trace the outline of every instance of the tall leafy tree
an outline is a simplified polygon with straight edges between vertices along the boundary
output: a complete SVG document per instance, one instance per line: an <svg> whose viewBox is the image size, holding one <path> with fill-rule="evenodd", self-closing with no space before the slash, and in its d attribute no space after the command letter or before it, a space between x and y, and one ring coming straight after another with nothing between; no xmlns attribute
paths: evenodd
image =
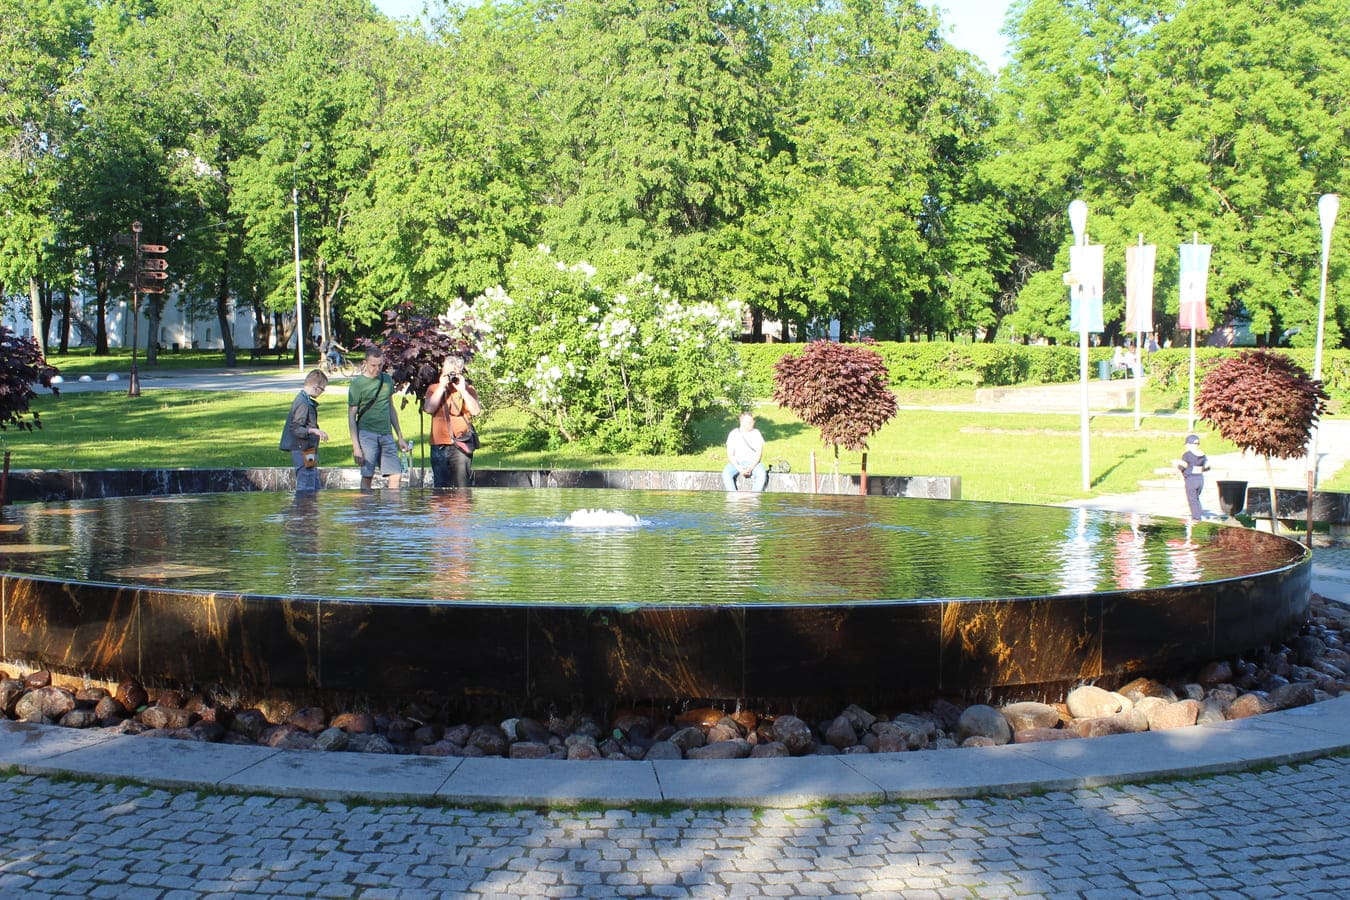
<svg viewBox="0 0 1350 900"><path fill-rule="evenodd" d="M72 129L73 112L65 102L65 89L82 64L91 26L88 6L78 0L2 0L0 8L0 88L0 290L26 289L30 298L33 334L42 352L45 332L41 307L43 284L55 271L52 253L57 225L56 207L64 147Z"/></svg>

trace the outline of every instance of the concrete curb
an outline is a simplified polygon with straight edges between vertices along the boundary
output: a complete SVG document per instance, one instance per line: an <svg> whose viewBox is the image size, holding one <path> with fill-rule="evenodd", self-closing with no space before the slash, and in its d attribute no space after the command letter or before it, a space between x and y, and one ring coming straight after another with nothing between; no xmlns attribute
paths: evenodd
<svg viewBox="0 0 1350 900"><path fill-rule="evenodd" d="M1117 783L1191 777L1289 763L1350 750L1350 694L1321 703L1237 721L1168 731L995 747L884 754L754 760L625 762L471 759L331 753L195 743L10 722L0 723L0 764L27 774L128 781L164 788L218 790L323 800L418 802L449 805L560 806L597 804L612 807L668 802L680 805L742 805L791 808L823 802L885 802L1014 795L1097 787Z"/></svg>

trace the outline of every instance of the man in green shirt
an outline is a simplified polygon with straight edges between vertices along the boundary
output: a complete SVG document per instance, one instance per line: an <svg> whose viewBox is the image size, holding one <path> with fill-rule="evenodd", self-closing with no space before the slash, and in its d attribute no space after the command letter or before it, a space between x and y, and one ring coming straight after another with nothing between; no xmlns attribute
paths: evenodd
<svg viewBox="0 0 1350 900"><path fill-rule="evenodd" d="M349 424L354 460L361 468L361 489L370 490L376 469L388 478L388 488L399 489L401 482L402 465L399 456L400 451L408 452L412 447L403 438L396 409L392 402L394 387L392 378L384 371L384 358L381 349L372 346L365 354L360 373L350 381L348 390Z"/></svg>

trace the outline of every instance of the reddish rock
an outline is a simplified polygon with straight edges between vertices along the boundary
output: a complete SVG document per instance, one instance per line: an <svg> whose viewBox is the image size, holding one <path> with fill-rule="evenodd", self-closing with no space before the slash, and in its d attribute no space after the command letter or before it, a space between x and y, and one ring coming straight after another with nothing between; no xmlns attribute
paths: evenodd
<svg viewBox="0 0 1350 900"><path fill-rule="evenodd" d="M1059 710L1048 704L1033 702L1017 702L1004 705L1001 710L1014 732L1032 729L1054 729L1060 721Z"/></svg>
<svg viewBox="0 0 1350 900"><path fill-rule="evenodd" d="M114 724L129 715L126 709L114 696L104 696L95 706L94 713L102 724Z"/></svg>
<svg viewBox="0 0 1350 900"><path fill-rule="evenodd" d="M773 739L784 744L788 749L791 755L796 756L804 755L811 750L813 743L813 737L810 727L802 720L795 716L779 716L773 721L772 734Z"/></svg>
<svg viewBox="0 0 1350 900"><path fill-rule="evenodd" d="M1217 685L1233 681L1234 671L1230 663L1224 660L1210 662L1202 667L1196 678L1201 685L1208 688Z"/></svg>
<svg viewBox="0 0 1350 900"><path fill-rule="evenodd" d="M156 705L169 708L182 709L186 709L186 697L182 692L170 689L159 692L155 699Z"/></svg>
<svg viewBox="0 0 1350 900"><path fill-rule="evenodd" d="M269 724L261 711L254 709L246 709L236 713L230 727L231 732L241 734L253 741L257 741Z"/></svg>
<svg viewBox="0 0 1350 900"><path fill-rule="evenodd" d="M826 730L825 739L827 743L841 750L858 745L858 740L853 723L847 716L841 715L832 721Z"/></svg>
<svg viewBox="0 0 1350 900"><path fill-rule="evenodd" d="M39 670L26 675L23 680L25 687L30 690L34 690L51 686L52 682L52 673L47 670Z"/></svg>
<svg viewBox="0 0 1350 900"><path fill-rule="evenodd" d="M297 710L286 719L287 722L308 733L315 734L323 731L328 725L326 712L320 707L306 707Z"/></svg>
<svg viewBox="0 0 1350 900"><path fill-rule="evenodd" d="M1075 731L1064 728L1033 727L1015 731L1013 737L1013 744L1033 743L1075 739L1079 739L1080 735Z"/></svg>
<svg viewBox="0 0 1350 900"><path fill-rule="evenodd" d="M1186 699L1160 707L1150 712L1148 718L1150 730L1160 731L1193 726L1197 723L1202 706L1200 702L1193 699Z"/></svg>
<svg viewBox="0 0 1350 900"><path fill-rule="evenodd" d="M1273 707L1265 696L1253 693L1247 693L1241 695L1234 700L1227 710L1228 718L1233 720L1246 718L1273 711Z"/></svg>
<svg viewBox="0 0 1350 900"><path fill-rule="evenodd" d="M548 758L552 750L545 744L529 741L519 741L510 745L509 758L514 759L543 759Z"/></svg>
<svg viewBox="0 0 1350 900"><path fill-rule="evenodd" d="M331 723L331 727L339 728L349 734L372 734L376 731L374 717L367 713L349 713L340 714L334 717ZM465 725L465 740L470 729Z"/></svg>
<svg viewBox="0 0 1350 900"><path fill-rule="evenodd" d="M78 706L90 709L95 708L99 701L106 697L110 696L108 691L104 688L100 687L84 687L74 692L74 697Z"/></svg>
<svg viewBox="0 0 1350 900"><path fill-rule="evenodd" d="M179 708L165 707L157 704L148 707L137 714L137 719L149 727L155 729L176 729L189 727L193 721L193 714Z"/></svg>
<svg viewBox="0 0 1350 900"><path fill-rule="evenodd" d="M148 694L145 689L138 681L128 680L119 683L114 694L117 700L129 711L136 711L147 705L149 701Z"/></svg>
<svg viewBox="0 0 1350 900"><path fill-rule="evenodd" d="M713 743L744 738L744 734L739 724L729 717L724 717L707 730L706 743Z"/></svg>
<svg viewBox="0 0 1350 900"><path fill-rule="evenodd" d="M717 723L726 713L722 710L706 707L702 707L683 712L675 716L675 725L679 728L694 726L706 729Z"/></svg>
<svg viewBox="0 0 1350 900"><path fill-rule="evenodd" d="M76 708L73 694L60 688L45 686L23 693L15 703L15 716L20 721L39 723L48 722L55 722Z"/></svg>

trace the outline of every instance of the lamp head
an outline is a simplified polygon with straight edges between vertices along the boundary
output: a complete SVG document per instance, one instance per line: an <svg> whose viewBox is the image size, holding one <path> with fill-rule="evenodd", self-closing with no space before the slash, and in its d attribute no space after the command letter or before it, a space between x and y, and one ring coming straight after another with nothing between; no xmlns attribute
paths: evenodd
<svg viewBox="0 0 1350 900"><path fill-rule="evenodd" d="M1081 243L1084 235L1088 210L1087 204L1081 200L1074 200L1069 204L1068 213L1075 239L1075 243Z"/></svg>
<svg viewBox="0 0 1350 900"><path fill-rule="evenodd" d="M1329 234L1335 222L1339 206L1339 198L1337 194L1329 193L1321 196L1318 203L1319 216L1323 233Z"/></svg>

